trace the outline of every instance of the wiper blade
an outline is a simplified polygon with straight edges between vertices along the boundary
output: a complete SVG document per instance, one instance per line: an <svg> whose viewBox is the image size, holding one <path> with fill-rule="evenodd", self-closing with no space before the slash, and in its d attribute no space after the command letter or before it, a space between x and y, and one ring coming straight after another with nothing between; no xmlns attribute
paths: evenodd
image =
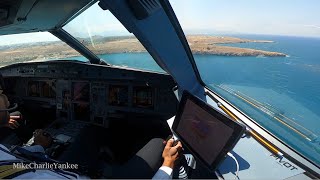
<svg viewBox="0 0 320 180"><path fill-rule="evenodd" d="M253 130L247 128L247 133L251 136L258 142L265 147L271 152L275 155L281 157L283 156L283 153L282 153L272 144L267 141L257 133ZM226 114L234 120L238 122L240 122L240 119L233 113L228 109L212 95L210 92L206 91L205 90L205 95L206 95L211 98L214 102L216 102L219 108L223 110Z"/></svg>
<svg viewBox="0 0 320 180"><path fill-rule="evenodd" d="M66 31L61 28L50 31L50 33L51 33L58 38L66 43L71 47L87 58L92 64L98 64L110 66L111 65L107 63L101 59L95 54L91 51L75 38Z"/></svg>

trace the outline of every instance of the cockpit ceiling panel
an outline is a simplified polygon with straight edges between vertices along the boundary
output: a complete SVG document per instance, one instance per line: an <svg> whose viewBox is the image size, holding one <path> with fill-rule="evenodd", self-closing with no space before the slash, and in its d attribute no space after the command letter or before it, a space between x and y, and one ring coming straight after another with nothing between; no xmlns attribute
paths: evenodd
<svg viewBox="0 0 320 180"><path fill-rule="evenodd" d="M58 27L72 17L78 12L84 8L94 0L19 0L13 0L11 1L6 1L6 3L0 3L0 35L13 34L51 30Z"/></svg>

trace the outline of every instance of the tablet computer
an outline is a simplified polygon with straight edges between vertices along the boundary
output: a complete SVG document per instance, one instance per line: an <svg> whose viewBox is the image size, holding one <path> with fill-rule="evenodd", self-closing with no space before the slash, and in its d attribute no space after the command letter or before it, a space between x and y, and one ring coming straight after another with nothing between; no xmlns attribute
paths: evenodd
<svg viewBox="0 0 320 180"><path fill-rule="evenodd" d="M191 151L194 156L200 160L211 170L215 170L224 159L227 153L232 150L243 134L245 130L244 126L226 116L205 102L186 91L184 91L180 102L177 114L172 127L173 133L181 140L184 147Z"/></svg>

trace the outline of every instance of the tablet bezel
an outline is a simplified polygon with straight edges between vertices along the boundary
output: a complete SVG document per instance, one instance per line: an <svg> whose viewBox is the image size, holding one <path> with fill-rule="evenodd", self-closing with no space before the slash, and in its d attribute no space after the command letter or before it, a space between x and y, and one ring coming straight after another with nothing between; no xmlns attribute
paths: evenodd
<svg viewBox="0 0 320 180"><path fill-rule="evenodd" d="M223 114L210 105L203 101L197 97L194 96L187 91L184 91L181 100L179 104L178 111L172 126L172 130L177 137L181 140L182 140L182 144L196 156L196 158L200 159L210 170L214 171L224 159L225 158L227 153L232 150L243 134L245 130L245 126L233 120L229 117L224 114ZM181 119L182 114L184 110L184 108L188 99L189 99L197 105L220 121L227 126L233 129L233 132L231 136L228 140L222 150L216 158L211 164L209 164L192 148L191 147L176 130Z"/></svg>

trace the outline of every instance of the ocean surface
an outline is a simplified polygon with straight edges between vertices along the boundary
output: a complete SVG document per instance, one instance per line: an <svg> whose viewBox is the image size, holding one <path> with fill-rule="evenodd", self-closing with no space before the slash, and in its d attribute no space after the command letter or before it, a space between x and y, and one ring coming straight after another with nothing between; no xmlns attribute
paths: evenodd
<svg viewBox="0 0 320 180"><path fill-rule="evenodd" d="M275 51L285 53L289 57L235 57L208 55L195 55L195 60L202 78L207 85L253 119L270 132L274 134L291 147L295 149L319 166L320 164L320 53L320 39L299 37L273 36L251 35L231 35L236 37L260 40L271 40L275 43L253 43L221 44L225 46L230 46L250 48L269 51ZM99 56L109 63L116 65L136 68L154 71L164 72L154 61L150 55L146 53L123 53L121 54L108 54ZM80 56L78 59L83 60Z"/></svg>

